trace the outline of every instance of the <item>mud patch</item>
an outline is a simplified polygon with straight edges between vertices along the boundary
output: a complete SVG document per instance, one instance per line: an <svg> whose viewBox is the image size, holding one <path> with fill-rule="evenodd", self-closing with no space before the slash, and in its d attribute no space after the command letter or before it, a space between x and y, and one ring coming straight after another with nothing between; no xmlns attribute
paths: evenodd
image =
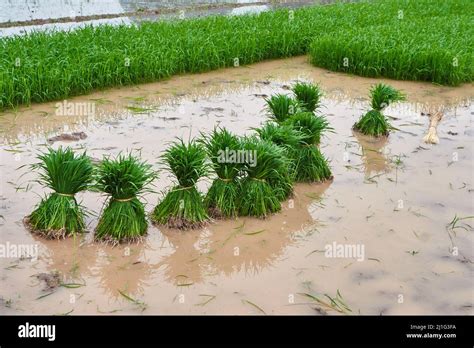
<svg viewBox="0 0 474 348"><path fill-rule="evenodd" d="M10 259L0 258L0 266L3 270L0 296L16 304L10 308L0 305L0 313L66 314L73 309L75 314L250 314L381 314L471 314L474 265L472 222L473 165L472 141L473 88L470 84L457 88L440 87L429 84L382 80L407 93L409 100L385 110L398 130L387 138L375 140L352 131L351 126L369 107L366 97L371 85L379 80L347 76L310 67L302 57L203 74L176 77L159 83L107 91L77 98L70 102L101 98L111 101L98 105L95 117L72 116L55 117L54 103L37 105L0 116L2 128L2 199L0 205L2 240L17 244L34 244L39 246L39 258L13 266ZM143 243L112 246L95 243L93 233L62 240L45 240L29 233L21 223L46 190L33 181L36 175L17 168L36 162L36 153L44 148L46 138L65 132L87 132L87 138L69 145L99 160L104 155L117 155L120 151L135 150L158 170L160 154L175 136L192 137L221 125L238 134L248 134L266 120L264 95L289 92L284 88L299 78L319 82L326 95L322 111L336 131L322 139L321 151L330 159L334 180L320 184L298 184L294 196L283 203L281 212L265 219L241 218L215 221L199 229L184 231L151 225ZM57 272L85 286L69 285L37 301L38 287L30 286L31 274ZM438 126L439 145L433 146L422 142L430 121L420 113L441 106L445 115ZM324 249L333 243L364 246L364 262L350 257L326 257ZM156 182L156 192L144 196L147 212L152 210L173 179L163 172ZM97 216L106 198L94 192L83 192L76 198ZM147 113L133 113L125 107L131 102L125 96L136 98L138 107L150 109ZM98 218L92 214L87 219L88 230L93 232ZM205 193L211 182L204 180L197 185ZM65 295L77 296L74 305L63 300ZM51 116L41 117L40 110Z"/></svg>

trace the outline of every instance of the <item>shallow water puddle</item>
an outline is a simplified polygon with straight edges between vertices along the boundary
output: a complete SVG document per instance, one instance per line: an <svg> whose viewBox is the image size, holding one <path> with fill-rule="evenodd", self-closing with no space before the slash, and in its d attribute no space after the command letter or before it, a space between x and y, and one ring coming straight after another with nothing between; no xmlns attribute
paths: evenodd
<svg viewBox="0 0 474 348"><path fill-rule="evenodd" d="M368 88L377 80L345 76L309 66L303 57L190 76L181 76L163 82L97 93L70 100L77 103L94 100L96 109L95 116L55 116L55 103L41 104L0 116L2 128L2 176L0 218L2 243L38 245L39 259L1 258L0 313L39 313L56 314L135 313L318 314L343 312L358 314L431 314L473 313L473 254L472 219L461 220L447 227L454 217L473 216L473 174L472 85L448 89L427 84L393 81L388 83L407 92L410 101L389 107L387 111L397 129L388 139L377 141L352 133L351 126L367 107ZM168 142L176 136L194 136L210 130L218 124L242 135L265 120L263 95L287 92L287 88L298 77L320 82L325 94L322 111L336 130L322 140L322 151L331 161L334 180L323 184L297 184L294 198L284 203L282 212L264 220L244 218L213 222L204 229L184 232L151 226L144 244L112 247L92 243L92 232L81 238L58 241L46 241L31 235L22 225L22 221L45 192L34 180L35 176L18 167L35 162L35 154L47 144L47 139L65 132L84 131L88 138L72 142L56 141L53 146L66 145L86 149L93 158L128 150L141 151L142 157L157 167L158 157ZM439 131L440 145L432 146L421 142L430 121L419 113L447 106ZM165 172L156 183L157 193L145 196L149 212L171 181ZM356 247L354 257L325 257L326 245ZM93 212L99 212L104 200L97 193L80 194L84 205ZM59 271L60 287L45 290L45 283L34 275ZM97 218L91 215L87 221L91 232L96 227ZM334 299L340 298L346 306L335 306L325 294ZM202 182L199 187L204 191L210 183ZM316 296L324 302L317 303L312 296Z"/></svg>

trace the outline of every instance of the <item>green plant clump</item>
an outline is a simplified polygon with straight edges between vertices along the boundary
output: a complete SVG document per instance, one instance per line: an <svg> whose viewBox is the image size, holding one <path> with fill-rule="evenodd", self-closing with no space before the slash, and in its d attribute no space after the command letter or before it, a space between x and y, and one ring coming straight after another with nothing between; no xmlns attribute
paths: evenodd
<svg viewBox="0 0 474 348"><path fill-rule="evenodd" d="M312 113L304 112L295 115L284 123L289 125L305 135L300 142L296 152L295 167L295 180L298 182L320 182L330 179L332 176L327 159L321 153L318 147L321 140L321 136L323 132L332 129L326 119L321 116L316 116Z"/></svg>
<svg viewBox="0 0 474 348"><path fill-rule="evenodd" d="M284 149L271 142L261 140L256 137L248 137L243 140L243 149L257 158L254 162L246 163L243 169L245 175L242 179L241 190L238 203L240 215L247 216L264 217L281 209L280 199L285 195L286 176L284 172L288 167L287 159L285 155Z"/></svg>
<svg viewBox="0 0 474 348"><path fill-rule="evenodd" d="M296 162L298 158L298 151L300 144L304 139L305 135L291 126L284 124L278 124L274 122L268 122L259 128L255 129L260 139L271 142L282 148L284 150L284 154L288 161L286 161L287 168L279 172L280 176L277 180L270 180L271 185L277 188L277 195L280 200L284 200L292 195L296 172Z"/></svg>
<svg viewBox="0 0 474 348"><path fill-rule="evenodd" d="M267 110L271 119L279 123L283 122L296 113L300 110L300 107L297 100L289 96L282 94L276 94L265 100L267 105Z"/></svg>
<svg viewBox="0 0 474 348"><path fill-rule="evenodd" d="M402 93L390 86L381 83L372 87L370 92L371 96L371 104L372 110L369 111L359 119L359 121L354 124L353 128L363 134L376 137L383 136L388 136L389 132L392 127L386 117L382 113L383 109L391 103L405 100L405 97Z"/></svg>
<svg viewBox="0 0 474 348"><path fill-rule="evenodd" d="M296 99L303 110L309 112L315 112L320 106L321 99L322 93L319 86L310 83L298 82L293 86L292 90L296 97Z"/></svg>
<svg viewBox="0 0 474 348"><path fill-rule="evenodd" d="M165 168L174 175L178 183L168 192L164 198L155 208L150 218L156 223L180 229L198 228L202 226L208 221L209 217L204 204L202 195L197 190L196 185L199 179L208 175L209 171L205 147L201 144L192 140L186 144L182 139L173 143L165 152L162 158Z"/></svg>
<svg viewBox="0 0 474 348"><path fill-rule="evenodd" d="M87 94L96 89L156 81L178 74L203 72L233 66L237 58L240 66L260 61L301 55L310 52L313 64L333 70L349 72L365 76L382 76L400 79L421 80L453 85L473 80L473 47L474 27L471 23L474 4L472 0L377 0L352 3L338 2L324 6L313 6L296 9L279 9L254 15L232 16L214 16L181 20L143 21L140 25L90 26L68 31L37 32L0 38L0 109L31 103L65 99L75 95Z"/></svg>
<svg viewBox="0 0 474 348"><path fill-rule="evenodd" d="M236 216L238 212L237 202L240 189L239 174L243 164L237 160L237 156L241 153L241 146L239 138L224 128L220 129L215 128L209 136L203 135L202 141L205 145L208 156L211 160L213 169L217 176L209 189L205 198L204 203L211 216L215 218L225 217L227 218Z"/></svg>
<svg viewBox="0 0 474 348"><path fill-rule="evenodd" d="M114 159L106 157L99 164L95 172L96 180L95 186L97 190L106 194L110 197L106 202L97 226L95 233L95 239L115 244L123 242L132 242L139 241L146 233L148 227L144 205L139 199L140 195L151 191L148 187L157 176L150 165L142 161L131 154L125 155L120 155Z"/></svg>
<svg viewBox="0 0 474 348"><path fill-rule="evenodd" d="M310 51L311 63L335 71L340 71L370 77L386 77L401 80L413 80L428 81L446 85L457 85L474 80L474 55L472 15L466 14L451 14L448 8L448 12L434 16L425 16L408 20L404 18L399 20L397 24L392 23L375 25L366 27L345 28L335 32L318 36L311 45ZM470 5L462 1L457 4L465 7L467 12L469 8L472 14L474 1ZM447 7L455 2L446 1L441 3L433 2Z"/></svg>
<svg viewBox="0 0 474 348"><path fill-rule="evenodd" d="M71 148L64 149L61 147L56 150L50 148L47 152L43 153L38 156L40 162L32 165L31 168L40 172L38 182L54 191L45 198L43 198L36 208L29 216L25 218L25 223L33 233L37 233L49 239L57 239L83 232L85 228L84 218L85 214L84 210L76 200L75 194L88 188L91 182L93 167L85 152L81 155L75 155Z"/></svg>

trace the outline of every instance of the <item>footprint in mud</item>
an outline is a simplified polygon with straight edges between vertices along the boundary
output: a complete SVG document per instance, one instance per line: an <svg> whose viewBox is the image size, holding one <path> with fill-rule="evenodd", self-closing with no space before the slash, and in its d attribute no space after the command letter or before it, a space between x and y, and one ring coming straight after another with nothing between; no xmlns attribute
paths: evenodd
<svg viewBox="0 0 474 348"><path fill-rule="evenodd" d="M61 283L60 278L59 272L53 272L49 273L41 273L34 275L38 280L43 281L45 282L45 286L43 290L44 291L53 290L60 286Z"/></svg>
<svg viewBox="0 0 474 348"><path fill-rule="evenodd" d="M224 110L224 108L220 107L204 107L202 108L206 113L217 112L223 112Z"/></svg>
<svg viewBox="0 0 474 348"><path fill-rule="evenodd" d="M60 141L67 142L83 140L83 139L87 138L87 134L84 132L74 132L70 134L66 133L61 134L57 136L52 137L47 140L49 144L53 144L55 142Z"/></svg>

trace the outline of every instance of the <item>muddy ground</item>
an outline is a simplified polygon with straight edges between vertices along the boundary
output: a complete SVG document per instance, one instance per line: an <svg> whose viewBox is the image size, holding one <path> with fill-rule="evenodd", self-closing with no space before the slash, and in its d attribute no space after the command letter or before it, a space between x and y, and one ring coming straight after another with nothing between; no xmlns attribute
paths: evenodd
<svg viewBox="0 0 474 348"><path fill-rule="evenodd" d="M467 219L448 224L456 217L473 216L473 84L452 88L423 83L383 80L407 93L408 101L391 106L385 111L399 130L385 140L374 141L352 132L351 126L368 107L368 90L377 80L334 73L310 66L305 56L196 75L187 75L156 83L105 91L67 101L93 103L95 115L56 116L56 103L42 104L0 114L2 147L1 154L0 242L38 246L38 258L0 258L0 313L17 314L140 314L339 314L324 293L334 298L339 291L352 314L473 314L473 219ZM49 144L48 140L63 133L84 132L87 136L65 141L56 138L52 147L68 145L85 150L94 158L127 150L141 151L141 156L158 168L159 154L175 136L194 136L220 125L242 135L266 120L263 96L275 93L288 93L287 87L298 79L319 82L325 93L322 110L336 131L323 138L322 151L331 161L334 181L322 184L298 184L293 199L284 203L282 212L264 220L249 218L213 222L204 229L185 232L150 226L146 241L139 245L106 246L91 243L97 216L87 218L89 233L82 238L48 242L32 235L22 226L22 220L47 191L34 182L35 176L22 166L33 163L37 153ZM325 257L324 246L334 243L364 246L364 259ZM445 114L438 128L440 145L427 145L421 141L428 128L429 118L420 114L442 108ZM147 211L151 210L172 180L163 172L155 183L157 193L145 196ZM87 191L79 195L84 205L97 215L105 198ZM317 296L327 304L315 302L309 295ZM199 186L204 192L210 183L204 181Z"/></svg>

